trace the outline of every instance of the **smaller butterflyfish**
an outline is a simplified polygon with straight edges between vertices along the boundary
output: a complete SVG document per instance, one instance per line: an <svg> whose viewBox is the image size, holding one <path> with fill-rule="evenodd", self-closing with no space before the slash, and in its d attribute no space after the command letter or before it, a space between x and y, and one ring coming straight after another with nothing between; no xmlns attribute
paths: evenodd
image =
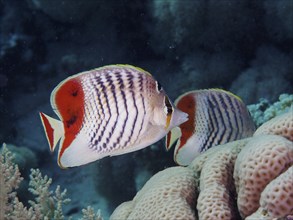
<svg viewBox="0 0 293 220"><path fill-rule="evenodd" d="M230 92L219 89L210 89L206 90L202 90L187 92L175 100L175 106L180 110L189 114L188 121L172 129L166 137L166 149L169 150L172 145L176 143L174 153L174 161L180 165L184 166L189 165L196 156L214 146L252 136L255 130L255 125L246 106L239 97Z"/></svg>
<svg viewBox="0 0 293 220"><path fill-rule="evenodd" d="M155 80L151 74L146 71L139 68L128 65L111 65L84 72L71 76L61 82L51 93L51 105L60 120L55 119L43 113L39 113L51 151L53 151L59 141L58 164L61 168L78 166L92 162L107 156L119 155L139 150L148 146L156 142L162 138L173 128L186 121L188 116L187 114L177 109L168 97L160 84Z"/></svg>

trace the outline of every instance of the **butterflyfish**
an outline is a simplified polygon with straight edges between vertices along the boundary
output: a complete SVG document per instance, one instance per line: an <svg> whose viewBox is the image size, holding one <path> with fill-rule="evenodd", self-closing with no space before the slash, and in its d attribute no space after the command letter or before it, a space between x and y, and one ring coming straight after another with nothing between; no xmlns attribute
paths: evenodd
<svg viewBox="0 0 293 220"><path fill-rule="evenodd" d="M55 119L41 112L40 116L51 151L53 151L59 141L58 164L61 168L78 166L95 161L107 156L112 156L119 155L139 150L148 146L156 142L162 138L173 128L179 125L187 120L188 115L177 109L168 97L159 82L155 80L151 74L140 68L128 65L110 65L77 74L69 77L64 80L52 91L50 101L53 109L60 120Z"/></svg>
<svg viewBox="0 0 293 220"><path fill-rule="evenodd" d="M255 130L255 125L246 106L239 97L227 91L219 89L210 89L206 90L200 90L187 92L175 100L175 106L180 110L189 114L189 120L171 130L166 137L166 149L169 150L172 145L176 143L174 153L174 160L177 164L185 166L190 164L196 156L214 146L252 136Z"/></svg>

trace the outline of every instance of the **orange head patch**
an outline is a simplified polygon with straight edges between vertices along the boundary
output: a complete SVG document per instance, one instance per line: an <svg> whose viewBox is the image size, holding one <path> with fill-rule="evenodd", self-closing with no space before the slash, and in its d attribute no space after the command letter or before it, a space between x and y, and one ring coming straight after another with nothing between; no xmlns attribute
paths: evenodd
<svg viewBox="0 0 293 220"><path fill-rule="evenodd" d="M179 126L182 134L180 138L180 145L178 149L179 150L187 141L193 134L195 131L195 124L196 106L196 102L195 97L191 94L187 94L178 100L178 101L176 105L177 108L184 112L188 114L188 120Z"/></svg>
<svg viewBox="0 0 293 220"><path fill-rule="evenodd" d="M81 83L78 79L74 78L66 81L56 89L54 98L55 104L60 116L61 116L61 120L64 126L64 132L65 134L63 143L59 152L59 159L64 151L72 142L80 130L81 129L84 117L84 92Z"/></svg>

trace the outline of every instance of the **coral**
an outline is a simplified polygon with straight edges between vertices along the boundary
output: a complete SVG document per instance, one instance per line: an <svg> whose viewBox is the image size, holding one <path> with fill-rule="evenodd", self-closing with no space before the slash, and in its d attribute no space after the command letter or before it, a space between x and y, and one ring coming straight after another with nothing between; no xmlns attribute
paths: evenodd
<svg viewBox="0 0 293 220"><path fill-rule="evenodd" d="M293 108L293 94L281 94L279 97L279 101L275 102L271 106L268 100L264 99L260 99L260 102L256 104L249 105L247 106L250 112L257 127L258 127L264 123L278 115L279 115L288 111Z"/></svg>
<svg viewBox="0 0 293 220"><path fill-rule="evenodd" d="M197 193L196 187L197 183L196 177L190 169L182 167L172 167L159 172L151 178L137 194L132 201L126 203L119 207L119 210L115 210L110 219L121 219L122 216L126 219L196 219L194 209ZM131 210L129 214L129 209Z"/></svg>
<svg viewBox="0 0 293 220"><path fill-rule="evenodd" d="M83 215L82 219L79 220L103 220L103 218L101 214L101 211L99 210L95 213L94 209L92 207L88 206L87 209L82 209L82 213Z"/></svg>
<svg viewBox="0 0 293 220"><path fill-rule="evenodd" d="M200 175L202 169L208 158L215 154L216 154L220 151L222 151L222 148L231 148L230 151L231 154L239 153L242 149L247 143L250 139L251 138L248 138L244 139L221 145L210 148L209 150L195 158L189 166L197 175Z"/></svg>
<svg viewBox="0 0 293 220"><path fill-rule="evenodd" d="M35 201L29 201L35 213L41 218L45 218L64 219L64 216L62 212L62 205L70 202L70 199L66 198L66 188L62 193L59 186L58 185L55 191L55 196L49 189L53 179L48 178L48 176L42 176L40 170L36 170L32 169L31 172L29 185L30 185L29 191L35 196Z"/></svg>
<svg viewBox="0 0 293 220"><path fill-rule="evenodd" d="M22 177L20 177L20 173L17 165L15 165L12 161L13 157L11 153L6 148L4 144L0 157L0 211L0 219L5 219L7 215L11 215L14 211L15 208L14 205L19 203L17 200L16 194L14 190L18 188L21 181L22 181ZM14 204L12 205L8 205L11 200Z"/></svg>
<svg viewBox="0 0 293 220"><path fill-rule="evenodd" d="M26 147L18 147L14 145L10 144L8 144L5 146L9 149L8 150L12 152L14 156L13 161L16 165L17 164L23 175L24 171L25 173L29 173L30 168L36 168L38 164L38 160L36 154L30 149Z"/></svg>
<svg viewBox="0 0 293 220"><path fill-rule="evenodd" d="M130 201L124 202L117 207L112 214L110 218L113 220L127 219L129 215L130 215L132 211L134 206L134 202L132 200Z"/></svg>
<svg viewBox="0 0 293 220"><path fill-rule="evenodd" d="M202 86L221 86L227 89L233 83L238 94L247 102L253 103L260 97L266 97L268 105L282 92L292 92L292 50L292 0L235 1L199 0L192 1L172 0L130 1L132 0L86 1L31 0L19 1L15 0L7 1L2 0L0 4L0 68L3 75L0 79L0 106L1 112L0 141L10 141L21 146L25 145L43 151L45 144L38 132L39 122L34 121L36 111L47 107L49 94L54 83L60 79L77 72L82 69L115 62L144 63L146 68L152 67L163 83L168 85L170 93L175 97L178 89L198 88ZM135 163L129 162L113 164L113 169L103 162L98 170L104 173L96 184L99 191L108 193L115 201L129 200L136 192L136 175L140 170ZM50 160L42 152L38 151L42 167L47 168ZM155 164L154 158L146 156L142 159L134 159L144 165ZM159 154L164 162L168 160L169 164L172 159L169 154ZM266 113L260 125L275 115ZM217 151L211 151L200 158L206 157ZM141 10L137 10L135 4L142 4ZM261 49L261 44L267 44L266 49ZM67 186L74 190L75 183ZM60 175L61 181L65 181L64 175ZM198 162L196 169L202 169ZM238 77L237 82L232 82ZM201 160L203 165L206 160Z"/></svg>
<svg viewBox="0 0 293 220"><path fill-rule="evenodd" d="M26 207L19 199L15 191L23 179L20 175L18 167L13 161L13 155L8 149L4 143L3 145L0 156L0 220L21 219L30 219L35 220L42 219L46 220L51 219L58 219L60 220L65 219L62 208L63 204L69 203L70 199L66 198L67 189L61 191L58 185L54 192L49 190L52 180L52 179L47 176L42 176L40 170L36 169L31 169L30 181L29 183L30 187L29 190L35 197L33 201L29 201L30 207ZM87 209L83 209L83 220L103 220L99 212L95 214L92 208L88 207Z"/></svg>
<svg viewBox="0 0 293 220"><path fill-rule="evenodd" d="M290 168L271 182L268 184L264 190L261 195L260 202L260 206L267 212L269 217L280 218L285 217L290 214L293 214L293 166L290 167Z"/></svg>
<svg viewBox="0 0 293 220"><path fill-rule="evenodd" d="M192 219L200 219L204 220L211 219L261 219L265 220L282 217L288 217L293 211L292 192L293 145L288 131L292 129L292 115L288 116L289 112L272 119L263 125L266 129L260 127L257 133L252 137L213 147L200 155L187 167L177 167L169 168L154 175L137 194L133 200L121 204L112 214L111 219L132 219L147 218L152 219L163 218L170 219L175 218L173 213L178 213L184 210L192 213ZM178 193L182 192L184 186L185 192L178 196ZM172 206L174 201L176 201L176 205ZM193 186L193 191L188 187ZM260 132L261 130L270 132Z"/></svg>
<svg viewBox="0 0 293 220"><path fill-rule="evenodd" d="M260 220L267 220L269 219L266 212L260 207L257 211L253 213L253 214L246 217L245 220L257 220L255 219Z"/></svg>
<svg viewBox="0 0 293 220"><path fill-rule="evenodd" d="M197 207L199 219L236 219L240 217L237 211L235 197L236 193L233 181L233 176L234 164L237 156L241 148L243 142L239 142L235 141L235 142L228 143L217 147L217 153L210 155L204 164L201 171L200 180L200 193L198 199Z"/></svg>
<svg viewBox="0 0 293 220"><path fill-rule="evenodd" d="M265 220L270 219L282 219L286 217L290 220L289 216L293 214L293 165L288 170L269 183L261 194L260 202L260 206L258 210L254 213L246 218L246 220L263 219Z"/></svg>
<svg viewBox="0 0 293 220"><path fill-rule="evenodd" d="M286 138L291 141L293 141L293 108L286 113L280 115L268 121L261 126L255 131L254 135L271 134L273 134L281 136Z"/></svg>
<svg viewBox="0 0 293 220"><path fill-rule="evenodd" d="M283 172L293 164L293 146L291 142L282 137L274 135L261 135L251 139L239 154L235 163L234 174L235 184L237 192L237 203L239 211L242 217L245 217L250 215L258 209L259 205L260 193L263 191L267 184Z"/></svg>

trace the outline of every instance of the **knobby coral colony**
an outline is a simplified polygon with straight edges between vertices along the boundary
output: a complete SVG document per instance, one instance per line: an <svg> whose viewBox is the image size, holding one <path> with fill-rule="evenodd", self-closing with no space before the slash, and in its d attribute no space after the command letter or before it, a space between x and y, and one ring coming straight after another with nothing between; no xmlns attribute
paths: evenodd
<svg viewBox="0 0 293 220"><path fill-rule="evenodd" d="M275 117L258 128L252 137L247 138L228 143L211 148L194 159L188 167L174 167L168 168L154 175L137 194L133 199L118 206L109 219L188 219L192 220L199 219L205 220L210 219L260 219L291 218L293 214L293 108L287 112Z"/></svg>

